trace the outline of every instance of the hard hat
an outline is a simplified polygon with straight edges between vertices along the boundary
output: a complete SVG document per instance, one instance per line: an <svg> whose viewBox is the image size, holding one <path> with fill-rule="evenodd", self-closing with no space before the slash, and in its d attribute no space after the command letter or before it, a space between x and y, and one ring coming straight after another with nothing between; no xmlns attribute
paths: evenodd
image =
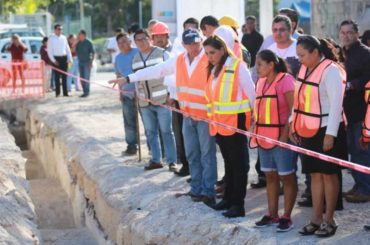
<svg viewBox="0 0 370 245"><path fill-rule="evenodd" d="M234 31L230 26L222 25L223 26L219 26L214 32L214 35L216 35L222 39L226 45L230 50L233 50L234 44L237 39L237 37Z"/></svg>
<svg viewBox="0 0 370 245"><path fill-rule="evenodd" d="M158 35L169 34L170 32L167 24L166 24L162 22L158 22L152 26L150 32L151 30L151 35Z"/></svg>
<svg viewBox="0 0 370 245"><path fill-rule="evenodd" d="M237 20L230 16L224 16L219 20L219 24L222 25L224 25L232 27L237 29L238 27L239 29L239 24Z"/></svg>

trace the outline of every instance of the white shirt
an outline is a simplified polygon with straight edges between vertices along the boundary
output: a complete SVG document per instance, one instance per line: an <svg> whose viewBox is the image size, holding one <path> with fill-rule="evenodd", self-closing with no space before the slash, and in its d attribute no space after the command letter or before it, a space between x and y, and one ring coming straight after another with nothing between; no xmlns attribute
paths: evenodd
<svg viewBox="0 0 370 245"><path fill-rule="evenodd" d="M298 57L296 52L297 40L295 39L293 39L293 41L291 45L287 48L284 49L278 48L277 43L273 41L273 38L272 41L270 45L267 48L259 49L262 50L266 49L270 50L280 57L287 61L287 58L293 58L297 61L296 69L298 69ZM258 79L258 76L256 66L254 66L251 71L253 81L256 83ZM288 66L291 64L288 62L286 62L287 66Z"/></svg>
<svg viewBox="0 0 370 245"><path fill-rule="evenodd" d="M274 43L275 43L275 41L273 37L273 35L270 35L266 37L263 42L259 50L260 51L266 49ZM299 34L299 33L295 31L292 36L294 40L295 39L299 39L297 38L302 34Z"/></svg>
<svg viewBox="0 0 370 245"><path fill-rule="evenodd" d="M58 36L54 34L52 34L49 38L48 40L47 51L49 58L52 62L55 62L56 61L54 57L55 56L67 56L68 61L71 62L72 62L72 57L69 45L68 46L68 42L65 36L63 35Z"/></svg>
<svg viewBox="0 0 370 245"><path fill-rule="evenodd" d="M240 62L239 69L239 85L237 97L237 100L241 100L242 96L242 94L247 95L248 98L250 103L250 108L253 108L255 100L256 95L255 92L255 87L254 82L253 82L249 71L245 62ZM214 89L217 83L218 77L215 77L212 81L212 89ZM225 65L229 65L231 61L230 57L226 59ZM212 74L214 73L215 69L213 69Z"/></svg>
<svg viewBox="0 0 370 245"><path fill-rule="evenodd" d="M268 49L272 51L277 55L285 60L286 59L289 57L293 57L298 58L296 51L297 41L298 40L293 39L293 41L289 47L281 49L282 48L278 48L276 41L267 48Z"/></svg>
<svg viewBox="0 0 370 245"><path fill-rule="evenodd" d="M111 52L112 61L113 65L115 63L115 59L118 54L120 53L116 39L116 37L115 36L110 38L107 46L107 50L108 49L116 50L112 53Z"/></svg>
<svg viewBox="0 0 370 245"><path fill-rule="evenodd" d="M163 84L167 86L169 93L170 98L173 99L177 100L176 85L176 77L173 73L172 75L165 76ZM183 50L181 51L178 47L173 44L170 52L168 51L166 52L169 52L170 57L175 57L181 53L185 52ZM171 43L168 44L171 45Z"/></svg>
<svg viewBox="0 0 370 245"><path fill-rule="evenodd" d="M178 55L173 57L172 57L164 62L156 65L139 70L133 74L129 75L130 82L135 82L145 80L158 79L165 76L174 75L176 78L177 61ZM204 54L204 48L202 50L193 60L191 64L188 56L186 52L185 59L186 67L189 78ZM166 82L172 82L172 84L166 84L167 86L176 88L176 80L175 79ZM177 99L177 95L176 96Z"/></svg>
<svg viewBox="0 0 370 245"><path fill-rule="evenodd" d="M336 137L339 129L339 125L343 120L342 114L343 108L342 103L343 99L343 95L342 90L343 80L341 76L339 68L335 64L331 64L330 66L326 68L323 74L319 87L319 92L321 108L321 114L329 114L328 116L322 117L321 128L327 126L326 134Z"/></svg>

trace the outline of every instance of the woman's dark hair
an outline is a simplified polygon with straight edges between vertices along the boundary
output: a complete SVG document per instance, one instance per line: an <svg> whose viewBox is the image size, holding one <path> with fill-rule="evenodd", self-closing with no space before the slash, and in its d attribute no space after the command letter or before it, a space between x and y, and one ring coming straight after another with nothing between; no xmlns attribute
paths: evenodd
<svg viewBox="0 0 370 245"><path fill-rule="evenodd" d="M221 38L216 35L214 35L209 37L204 41L203 46L210 46L214 48L219 50L223 48L224 48L225 52L224 56L221 59L219 63L219 64L216 65L215 73L214 73L216 78L217 77L221 70L226 60L230 55L229 51L225 43ZM208 73L208 77L209 77L214 67L215 66L209 63L208 68L207 66Z"/></svg>
<svg viewBox="0 0 370 245"><path fill-rule="evenodd" d="M270 50L261 50L257 55L259 58L268 63L274 63L274 71L278 73L281 72L286 73L288 70L285 61L280 57Z"/></svg>
<svg viewBox="0 0 370 245"><path fill-rule="evenodd" d="M345 62L345 56L343 48L337 43L332 39L330 38L326 38L323 40L326 40L329 44L329 48L331 48L332 49L334 54L336 54L336 58L339 60L336 62L343 63Z"/></svg>
<svg viewBox="0 0 370 245"><path fill-rule="evenodd" d="M311 35L301 35L297 40L297 46L300 45L311 53L316 49L318 50L319 54L323 55L326 58L333 61L338 62L339 60L338 56L330 46L329 42L324 39L319 39Z"/></svg>
<svg viewBox="0 0 370 245"><path fill-rule="evenodd" d="M361 38L361 42L365 45L367 46L368 44L368 40L370 40L370 30L366 30L366 32L365 30Z"/></svg>

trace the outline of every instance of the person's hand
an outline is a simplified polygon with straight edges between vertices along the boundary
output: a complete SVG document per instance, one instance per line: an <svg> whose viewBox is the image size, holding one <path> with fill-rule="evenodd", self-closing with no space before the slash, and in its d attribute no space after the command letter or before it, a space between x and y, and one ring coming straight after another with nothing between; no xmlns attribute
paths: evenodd
<svg viewBox="0 0 370 245"><path fill-rule="evenodd" d="M361 148L365 151L369 150L368 149L368 145L370 144L364 142L362 136L359 140L359 144Z"/></svg>
<svg viewBox="0 0 370 245"><path fill-rule="evenodd" d="M53 62L55 66L59 66L59 62L57 61L55 61Z"/></svg>
<svg viewBox="0 0 370 245"><path fill-rule="evenodd" d="M291 142L296 145L299 145L299 142L297 134L290 129L292 128L289 128L289 131L288 136Z"/></svg>
<svg viewBox="0 0 370 245"><path fill-rule="evenodd" d="M113 88L117 83L120 87L121 86L127 83L127 81L126 77L122 77L122 78L115 79L108 81L108 84L113 84Z"/></svg>
<svg viewBox="0 0 370 245"><path fill-rule="evenodd" d="M279 139L279 141L286 143L287 143L289 138L289 134L282 134Z"/></svg>
<svg viewBox="0 0 370 245"><path fill-rule="evenodd" d="M166 104L172 107L174 107L174 100L172 99L168 96L166 100Z"/></svg>
<svg viewBox="0 0 370 245"><path fill-rule="evenodd" d="M334 142L334 136L330 135L325 135L323 143L323 151L325 152L329 151L333 148Z"/></svg>

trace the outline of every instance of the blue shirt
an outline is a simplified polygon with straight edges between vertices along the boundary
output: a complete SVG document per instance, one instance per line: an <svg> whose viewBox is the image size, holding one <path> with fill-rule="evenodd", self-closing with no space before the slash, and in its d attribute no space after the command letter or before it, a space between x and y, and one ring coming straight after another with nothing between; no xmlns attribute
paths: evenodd
<svg viewBox="0 0 370 245"><path fill-rule="evenodd" d="M115 72L123 77L127 76L132 73L133 73L132 68L132 61L134 56L138 53L138 49L136 48L132 48L131 52L126 53L122 53L122 52L117 55L115 59ZM135 85L134 83L130 83L122 86L121 85L121 90L128 91L135 91ZM129 93L130 94L125 94L125 96L133 98L133 94Z"/></svg>

